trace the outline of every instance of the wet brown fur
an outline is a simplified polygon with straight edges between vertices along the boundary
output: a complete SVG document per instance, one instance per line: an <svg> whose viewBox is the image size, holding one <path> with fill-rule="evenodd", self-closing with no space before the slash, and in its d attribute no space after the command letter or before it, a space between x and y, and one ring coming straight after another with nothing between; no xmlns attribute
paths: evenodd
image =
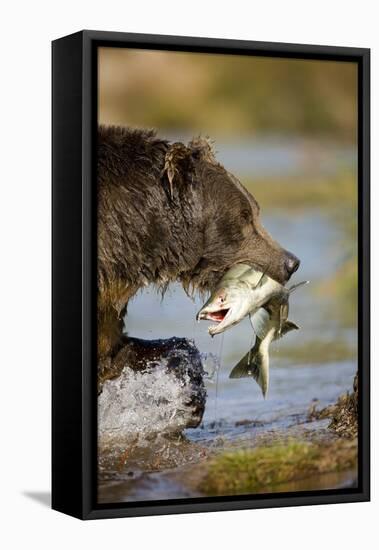
<svg viewBox="0 0 379 550"><path fill-rule="evenodd" d="M156 136L155 131L101 126L98 133L98 168L98 348L100 361L110 356L120 340L123 327L121 319L126 310L128 300L142 287L153 283L164 290L170 282L180 281L187 292L208 290L213 287L227 269L237 263L248 263L267 270L268 274L280 282L285 282L287 275L284 268L286 253L260 225L258 204L237 179L218 163L209 140L197 138L187 144L171 143Z"/></svg>

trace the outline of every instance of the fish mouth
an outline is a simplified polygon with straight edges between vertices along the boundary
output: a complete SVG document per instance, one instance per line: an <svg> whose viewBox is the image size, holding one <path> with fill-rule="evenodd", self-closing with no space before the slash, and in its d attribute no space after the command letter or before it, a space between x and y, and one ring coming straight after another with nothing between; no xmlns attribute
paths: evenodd
<svg viewBox="0 0 379 550"><path fill-rule="evenodd" d="M233 317L232 307L226 308L225 307L217 310L199 312L197 319L200 320L208 320L214 323L208 327L208 332L212 337L215 335L225 331L229 326L233 326L236 322L229 322Z"/></svg>
<svg viewBox="0 0 379 550"><path fill-rule="evenodd" d="M230 308L224 308L211 312L200 312L198 316L198 320L209 320L218 323L218 324L222 322L226 317L230 310Z"/></svg>

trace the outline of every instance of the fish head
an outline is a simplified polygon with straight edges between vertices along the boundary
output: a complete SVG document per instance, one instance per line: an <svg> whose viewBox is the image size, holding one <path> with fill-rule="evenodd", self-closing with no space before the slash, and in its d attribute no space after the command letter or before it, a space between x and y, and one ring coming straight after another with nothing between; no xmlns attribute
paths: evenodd
<svg viewBox="0 0 379 550"><path fill-rule="evenodd" d="M251 289L245 282L235 282L237 283L222 286L214 291L209 299L197 314L197 320L209 320L218 324L209 327L208 331L212 336L223 332L227 329L239 323L249 312L251 305Z"/></svg>

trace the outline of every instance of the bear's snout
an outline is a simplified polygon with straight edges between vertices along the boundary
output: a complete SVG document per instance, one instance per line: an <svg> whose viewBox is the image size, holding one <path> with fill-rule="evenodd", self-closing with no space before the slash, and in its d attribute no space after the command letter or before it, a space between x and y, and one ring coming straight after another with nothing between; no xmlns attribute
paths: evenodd
<svg viewBox="0 0 379 550"><path fill-rule="evenodd" d="M300 260L293 254L287 251L286 252L286 257L284 263L284 268L287 273L289 279L292 275L294 273L297 271L300 265Z"/></svg>

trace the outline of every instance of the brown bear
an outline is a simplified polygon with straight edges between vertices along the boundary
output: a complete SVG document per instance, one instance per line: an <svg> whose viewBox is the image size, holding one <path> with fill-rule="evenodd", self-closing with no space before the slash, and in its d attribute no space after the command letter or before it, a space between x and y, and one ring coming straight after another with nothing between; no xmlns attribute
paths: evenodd
<svg viewBox="0 0 379 550"><path fill-rule="evenodd" d="M98 186L98 351L100 370L104 373L110 360L120 348L124 329L123 320L129 299L143 287L153 283L164 290L170 282L179 281L187 292L210 290L227 269L237 263L247 263L267 271L270 276L284 284L299 265L299 260L273 240L260 223L258 203L233 174L229 173L216 159L210 140L196 137L186 145L180 142L172 143L156 136L155 131L117 127L100 126L98 132L97 178Z"/></svg>

